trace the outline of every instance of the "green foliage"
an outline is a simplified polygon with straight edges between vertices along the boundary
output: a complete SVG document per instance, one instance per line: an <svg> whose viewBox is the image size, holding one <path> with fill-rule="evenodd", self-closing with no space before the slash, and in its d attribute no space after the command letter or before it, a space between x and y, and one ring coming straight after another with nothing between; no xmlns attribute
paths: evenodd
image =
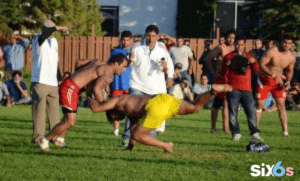
<svg viewBox="0 0 300 181"><path fill-rule="evenodd" d="M217 7L216 0L179 0L178 2L177 25L177 36L192 37L199 37L206 38L211 37L212 33L214 19L213 14Z"/></svg>
<svg viewBox="0 0 300 181"><path fill-rule="evenodd" d="M218 131L215 135L210 134L210 110L205 110L191 115L178 117L167 122L165 134L157 138L161 140L174 142L174 149L172 154L166 154L162 149L143 145L138 142L133 151L124 151L121 146L121 137L112 136L113 126L107 122L105 113L92 114L89 109L79 108L78 110L76 126L68 131L66 139L69 149L57 149L53 144L49 143L53 152L49 154L42 153L37 145L31 144L32 126L31 106L18 106L14 105L10 108L1 107L0 122L0 180L85 180L116 180L124 181L128 180L141 181L155 180L174 181L180 180L195 181L221 181L225 180L232 181L271 180L299 180L299 162L300 158L299 154L300 146L299 134L300 130L299 123L299 113L295 111L288 111L290 136L286 138L281 137L281 127L277 112L263 112L260 129L262 137L272 150L268 154L246 153L246 146L249 142L249 131L245 114L241 111L238 116L240 124L242 137L238 142L231 141L231 135L222 133L221 129L222 123L220 115L217 124ZM290 177L286 176L276 179L276 177L261 177L255 178L250 175L250 166L256 164L274 165L281 160L283 168L293 167L294 175ZM120 126L121 133L124 126L124 120Z"/></svg>
<svg viewBox="0 0 300 181"><path fill-rule="evenodd" d="M251 35L255 37L262 37L265 39L279 39L283 34L287 34L299 40L300 36L300 1L292 0L287 1L285 0L266 0L264 1L259 1L255 3L250 4L244 8L248 11L249 20L256 23L252 25L253 29L249 30ZM262 26L259 27L259 19L263 20Z"/></svg>
<svg viewBox="0 0 300 181"><path fill-rule="evenodd" d="M101 23L105 20L99 12L100 6L97 0L11 0L3 0L3 3L1 0L0 15L0 20L1 24L0 31L5 33L14 31L15 30L21 30L23 26L36 32L41 30L41 22L46 19L50 19L58 25L65 26L72 30L69 36L88 36L95 35L99 36L104 35L104 33L101 28ZM61 34L57 34L58 37L62 36Z"/></svg>

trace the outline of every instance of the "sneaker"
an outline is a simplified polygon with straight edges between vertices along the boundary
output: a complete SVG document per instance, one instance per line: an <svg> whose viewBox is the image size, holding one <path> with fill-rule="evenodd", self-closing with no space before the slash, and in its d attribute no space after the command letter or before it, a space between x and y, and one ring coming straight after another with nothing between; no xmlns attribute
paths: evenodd
<svg viewBox="0 0 300 181"><path fill-rule="evenodd" d="M126 148L127 148L129 143L129 139L123 139L122 144L123 147Z"/></svg>
<svg viewBox="0 0 300 181"><path fill-rule="evenodd" d="M289 136L288 131L283 131L285 132L282 132L283 137L288 137Z"/></svg>
<svg viewBox="0 0 300 181"><path fill-rule="evenodd" d="M232 137L233 141L239 141L241 137L241 134L239 133L235 134L234 133Z"/></svg>
<svg viewBox="0 0 300 181"><path fill-rule="evenodd" d="M260 137L258 133L255 133L251 135L251 141L254 142L263 142L264 140Z"/></svg>

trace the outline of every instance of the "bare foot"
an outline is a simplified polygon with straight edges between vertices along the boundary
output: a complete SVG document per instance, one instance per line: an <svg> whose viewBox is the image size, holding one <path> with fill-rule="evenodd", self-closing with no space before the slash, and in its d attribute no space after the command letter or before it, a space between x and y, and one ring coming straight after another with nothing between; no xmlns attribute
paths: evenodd
<svg viewBox="0 0 300 181"><path fill-rule="evenodd" d="M170 142L166 144L168 144L168 145L165 149L166 152L172 153L173 149L173 144L174 143Z"/></svg>
<svg viewBox="0 0 300 181"><path fill-rule="evenodd" d="M226 134L230 133L230 131L227 127L227 129L223 129L224 134Z"/></svg>
<svg viewBox="0 0 300 181"><path fill-rule="evenodd" d="M232 87L230 85L226 84L213 84L212 86L212 90L216 93L227 92L232 91Z"/></svg>
<svg viewBox="0 0 300 181"><path fill-rule="evenodd" d="M217 131L216 128L211 128L211 134L217 133L215 132Z"/></svg>
<svg viewBox="0 0 300 181"><path fill-rule="evenodd" d="M61 147L63 143L59 141L55 140L57 141L54 141L55 146L59 148L60 147Z"/></svg>

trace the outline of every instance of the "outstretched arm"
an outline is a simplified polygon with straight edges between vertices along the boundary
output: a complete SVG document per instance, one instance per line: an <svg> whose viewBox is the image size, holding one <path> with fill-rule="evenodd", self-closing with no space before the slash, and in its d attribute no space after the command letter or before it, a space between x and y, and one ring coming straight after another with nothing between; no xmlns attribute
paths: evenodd
<svg viewBox="0 0 300 181"><path fill-rule="evenodd" d="M204 61L206 66L207 66L212 73L215 74L212 63L213 59L220 55L221 53L222 55L222 51L221 47L218 46L214 48L207 56L205 61Z"/></svg>
<svg viewBox="0 0 300 181"><path fill-rule="evenodd" d="M117 103L119 99L119 97L114 97L104 102L98 103L97 101L90 97L88 97L88 102L90 107L92 111L93 112L95 113L100 112L104 112L115 108Z"/></svg>

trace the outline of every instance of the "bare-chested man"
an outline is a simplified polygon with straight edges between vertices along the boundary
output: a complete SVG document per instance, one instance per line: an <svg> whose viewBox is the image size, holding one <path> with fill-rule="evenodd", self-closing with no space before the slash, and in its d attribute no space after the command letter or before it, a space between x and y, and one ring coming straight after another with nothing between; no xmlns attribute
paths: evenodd
<svg viewBox="0 0 300 181"><path fill-rule="evenodd" d="M284 37L281 42L280 46L271 48L268 51L263 57L260 64L261 73L259 78L262 84L257 86L257 97L256 95L257 103L257 114L256 112L257 120L257 127L259 126L263 107L265 99L267 98L270 92L271 92L276 102L277 107L279 111L279 116L281 121L282 131L283 136L288 136L288 124L285 103L286 94L285 89L288 89L290 87L290 83L293 75L294 65L296 59L294 55L290 51L293 42L290 37ZM284 83L282 78L283 76L283 70L287 68L286 80Z"/></svg>
<svg viewBox="0 0 300 181"><path fill-rule="evenodd" d="M206 62L207 67L210 68L211 72L214 72L214 78L216 79L215 83L217 84L221 84L225 83L225 80L219 76L221 70L221 66L217 69L214 71L212 67L212 61L219 61L219 64L222 65L222 63L224 56L231 52L235 50L234 43L235 43L236 33L233 31L229 31L226 36L226 42L219 45L212 50L208 56ZM229 120L228 107L228 103L225 96L225 93L221 93L216 95L214 101L213 106L211 110L211 121L212 125L211 129L211 133L215 133L216 131L216 123L218 115L218 111L221 106L223 106L222 117L223 115L223 130L225 133L229 133ZM213 59L217 58L217 60Z"/></svg>
<svg viewBox="0 0 300 181"><path fill-rule="evenodd" d="M178 115L182 115L191 114L199 111L207 102L213 94L217 93L231 91L232 87L226 84L222 85L213 84L212 87L212 91L204 94L200 97L193 103L189 103L176 98L168 94L160 94L153 96L144 96L122 95L118 97L114 97L105 102L99 103L93 99L89 97L88 100L91 108L93 112L103 112L107 111L107 117L113 120L116 119L121 119L127 115L131 120L131 128L133 132L127 149L132 150L137 141L141 142L142 144L159 147L169 152L172 152L173 146L173 142L164 142L160 141L149 135L149 132L155 130L153 129L159 128L164 120L168 120Z"/></svg>
<svg viewBox="0 0 300 181"><path fill-rule="evenodd" d="M113 74L120 74L125 71L126 67L128 67L131 62L126 56L119 54L110 59L109 64L102 65L99 60L93 60L76 72L70 77L66 78L60 85L59 90L59 96L60 102L64 116L61 122L57 124L49 134L45 137L38 141L41 149L46 152L50 152L48 142L57 135L58 137L56 141L55 140L55 145L59 147L63 145L64 141L64 137L67 130L75 125L76 121L76 115L77 111L79 94L80 90L89 84L93 84L93 90L95 97L98 102L104 101L104 96L102 92L103 88L108 89L109 85L113 80Z"/></svg>

